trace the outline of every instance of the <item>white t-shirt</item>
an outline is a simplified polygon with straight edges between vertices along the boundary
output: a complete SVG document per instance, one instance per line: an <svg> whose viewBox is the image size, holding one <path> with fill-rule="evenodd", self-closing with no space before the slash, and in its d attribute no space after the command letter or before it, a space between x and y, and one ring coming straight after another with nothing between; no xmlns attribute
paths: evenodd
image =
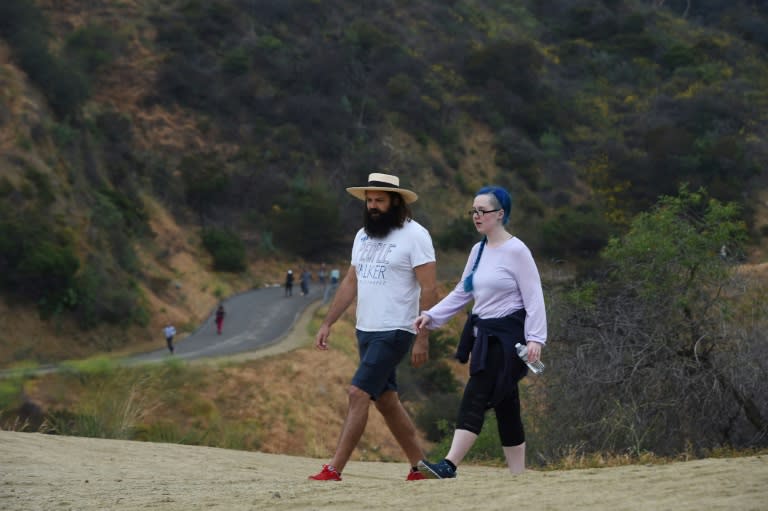
<svg viewBox="0 0 768 511"><path fill-rule="evenodd" d="M420 286L412 268L436 261L434 248L428 231L414 220L407 220L402 228L396 229L384 238L370 238L362 228L356 234L352 249L351 264L355 269L357 278L357 329L365 331L384 331L400 329L415 333L413 324L419 312Z"/></svg>

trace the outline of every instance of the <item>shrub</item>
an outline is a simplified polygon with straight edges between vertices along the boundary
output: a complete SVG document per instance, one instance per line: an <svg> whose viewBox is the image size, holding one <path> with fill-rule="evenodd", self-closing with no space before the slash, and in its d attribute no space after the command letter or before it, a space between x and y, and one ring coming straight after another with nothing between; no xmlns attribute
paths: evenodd
<svg viewBox="0 0 768 511"><path fill-rule="evenodd" d="M612 233L612 227L601 212L590 207L584 207L576 209L569 208L562 210L553 217L545 221L542 226L541 247L547 255L560 257L575 256L587 256L595 254L607 244L609 237Z"/></svg>
<svg viewBox="0 0 768 511"><path fill-rule="evenodd" d="M213 257L214 261L213 268L219 271L236 272L244 271L246 267L246 256L245 247L241 239L233 232L227 229L207 228L202 232L202 242L205 247Z"/></svg>
<svg viewBox="0 0 768 511"><path fill-rule="evenodd" d="M420 430L424 432L427 439L432 442L438 442L447 438L452 437L454 427L461 400L461 396L456 393L440 393L430 395L428 400L425 400L421 406L414 415L414 421ZM450 445L450 439L447 444ZM441 452L445 453L447 450Z"/></svg>
<svg viewBox="0 0 768 511"><path fill-rule="evenodd" d="M122 48L122 42L114 30L106 26L88 25L77 30L68 36L65 43L64 50L71 61L77 63L81 69L87 73L92 74L102 67L113 61L116 55Z"/></svg>
<svg viewBox="0 0 768 511"><path fill-rule="evenodd" d="M326 189L314 188L309 188L305 190L297 190L281 198L278 207L273 210L272 214L274 218L272 223L275 242L278 246L303 257L315 259L321 256L327 251L333 249L339 241L341 236L338 207L338 202Z"/></svg>
<svg viewBox="0 0 768 511"><path fill-rule="evenodd" d="M435 236L435 246L440 250L465 250L474 244L478 239L478 235L477 230L472 222L462 217L453 220L445 229Z"/></svg>
<svg viewBox="0 0 768 511"><path fill-rule="evenodd" d="M584 281L573 291L550 301L557 306L551 317L553 342L549 356L559 367L542 381L552 402L543 418L552 437L544 445L588 445L587 451L631 452L635 454L648 450L664 456L725 446L765 445L768 412L765 364L752 362L765 359L766 341L763 305L746 312L747 319L736 312L746 287L719 252L724 245L735 250L744 240L745 232L735 207L709 198L704 191L690 192L683 186L676 197L662 197L653 210L638 215L623 238L613 238L601 254L605 264L600 281ZM568 421L576 427L563 429L563 421Z"/></svg>
<svg viewBox="0 0 768 511"><path fill-rule="evenodd" d="M87 329L95 326L102 322L106 322L114 324L125 324L134 323L142 325L147 323L148 319L146 308L142 300L141 292L134 282L123 273L110 268L100 259L92 258L78 275L74 284L76 300L73 310L81 328Z"/></svg>

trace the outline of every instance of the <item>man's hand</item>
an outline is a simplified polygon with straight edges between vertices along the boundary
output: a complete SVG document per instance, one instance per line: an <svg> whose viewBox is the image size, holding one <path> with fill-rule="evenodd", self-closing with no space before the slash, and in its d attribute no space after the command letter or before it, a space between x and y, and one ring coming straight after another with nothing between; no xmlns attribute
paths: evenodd
<svg viewBox="0 0 768 511"><path fill-rule="evenodd" d="M328 350L328 341L330 334L330 325L322 324L319 329L316 335L315 342L315 347L320 350Z"/></svg>
<svg viewBox="0 0 768 511"><path fill-rule="evenodd" d="M418 368L427 362L429 350L429 333L425 328L421 333L417 334L412 350L411 357L411 363L413 367Z"/></svg>

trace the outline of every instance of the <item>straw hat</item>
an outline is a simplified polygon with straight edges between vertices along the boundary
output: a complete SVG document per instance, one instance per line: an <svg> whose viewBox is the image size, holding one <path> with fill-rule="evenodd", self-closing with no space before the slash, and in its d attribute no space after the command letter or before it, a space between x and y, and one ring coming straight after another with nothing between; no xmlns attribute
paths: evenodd
<svg viewBox="0 0 768 511"><path fill-rule="evenodd" d="M419 196L415 192L399 187L399 179L397 176L380 173L371 173L368 177L368 186L352 187L345 188L349 193L355 197L362 200L366 200L365 191L387 191L399 193L403 198L405 202L409 204L415 202Z"/></svg>

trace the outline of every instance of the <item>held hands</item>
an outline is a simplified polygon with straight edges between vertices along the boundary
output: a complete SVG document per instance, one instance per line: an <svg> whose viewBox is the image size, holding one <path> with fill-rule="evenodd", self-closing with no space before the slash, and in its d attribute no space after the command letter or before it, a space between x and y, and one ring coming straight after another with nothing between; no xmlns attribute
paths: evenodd
<svg viewBox="0 0 768 511"><path fill-rule="evenodd" d="M330 325L322 324L319 329L316 335L315 341L315 345L316 349L323 350L328 350L328 339L330 335Z"/></svg>
<svg viewBox="0 0 768 511"><path fill-rule="evenodd" d="M533 363L540 360L542 344L538 342L534 341L527 341L527 357L529 362Z"/></svg>
<svg viewBox="0 0 768 511"><path fill-rule="evenodd" d="M431 320L429 316L425 314L420 314L414 322L414 327L419 335L425 332Z"/></svg>
<svg viewBox="0 0 768 511"><path fill-rule="evenodd" d="M413 367L418 368L427 362L429 357L429 337L428 331L425 329L417 334L411 353L411 363Z"/></svg>
<svg viewBox="0 0 768 511"><path fill-rule="evenodd" d="M425 314L418 316L414 322L414 327L417 331L417 335L412 349L411 360L412 366L416 368L420 367L428 361L429 343L429 332L427 328L431 318Z"/></svg>

